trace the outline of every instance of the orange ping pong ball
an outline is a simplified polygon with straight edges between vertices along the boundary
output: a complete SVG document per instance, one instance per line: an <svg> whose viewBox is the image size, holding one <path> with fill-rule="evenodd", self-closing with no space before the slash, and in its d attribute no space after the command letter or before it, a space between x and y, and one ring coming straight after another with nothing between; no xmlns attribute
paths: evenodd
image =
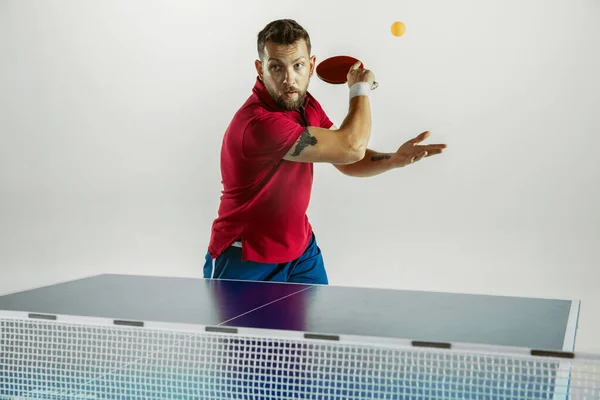
<svg viewBox="0 0 600 400"><path fill-rule="evenodd" d="M398 21L395 21L391 26L391 31L393 35L398 37L403 35L405 32L405 26L402 22Z"/></svg>

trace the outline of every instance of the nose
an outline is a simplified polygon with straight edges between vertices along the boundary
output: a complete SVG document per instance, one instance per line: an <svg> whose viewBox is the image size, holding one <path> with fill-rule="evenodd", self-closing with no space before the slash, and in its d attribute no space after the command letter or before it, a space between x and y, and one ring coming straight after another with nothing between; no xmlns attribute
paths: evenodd
<svg viewBox="0 0 600 400"><path fill-rule="evenodd" d="M293 86L294 82L294 74L293 70L289 70L288 68L284 77L284 83L288 86Z"/></svg>

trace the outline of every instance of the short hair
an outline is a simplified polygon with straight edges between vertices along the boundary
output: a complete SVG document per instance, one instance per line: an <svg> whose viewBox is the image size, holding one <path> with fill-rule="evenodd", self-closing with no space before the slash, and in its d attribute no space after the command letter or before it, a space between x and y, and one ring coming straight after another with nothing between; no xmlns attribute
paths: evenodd
<svg viewBox="0 0 600 400"><path fill-rule="evenodd" d="M289 19L281 19L270 22L258 33L257 42L257 47L259 58L262 60L265 55L265 47L268 41L276 44L287 45L293 44L299 40L303 39L306 43L309 55L311 52L311 44L308 32L299 24L295 20Z"/></svg>

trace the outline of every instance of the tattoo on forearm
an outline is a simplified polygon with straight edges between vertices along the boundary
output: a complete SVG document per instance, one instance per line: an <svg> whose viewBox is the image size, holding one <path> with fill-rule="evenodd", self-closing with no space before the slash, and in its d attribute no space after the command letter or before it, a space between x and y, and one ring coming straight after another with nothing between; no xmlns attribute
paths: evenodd
<svg viewBox="0 0 600 400"><path fill-rule="evenodd" d="M317 138L316 138L309 133L308 128L303 131L303 132L297 142L297 144L294 150L294 152L290 155L294 156L298 156L307 146L313 146L317 144Z"/></svg>
<svg viewBox="0 0 600 400"><path fill-rule="evenodd" d="M393 156L390 154L376 154L371 157L371 161L380 161L382 160L391 158Z"/></svg>

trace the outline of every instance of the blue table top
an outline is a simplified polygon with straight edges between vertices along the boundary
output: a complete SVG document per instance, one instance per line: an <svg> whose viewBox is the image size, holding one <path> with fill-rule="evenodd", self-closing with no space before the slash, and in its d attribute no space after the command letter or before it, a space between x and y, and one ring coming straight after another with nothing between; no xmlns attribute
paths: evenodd
<svg viewBox="0 0 600 400"><path fill-rule="evenodd" d="M149 321L227 327L289 330L331 335L356 335L440 342L456 342L562 351L573 351L579 313L579 301L386 289L260 282L207 280L196 278L105 274L0 296L0 310L45 314L105 318L141 322Z"/></svg>

